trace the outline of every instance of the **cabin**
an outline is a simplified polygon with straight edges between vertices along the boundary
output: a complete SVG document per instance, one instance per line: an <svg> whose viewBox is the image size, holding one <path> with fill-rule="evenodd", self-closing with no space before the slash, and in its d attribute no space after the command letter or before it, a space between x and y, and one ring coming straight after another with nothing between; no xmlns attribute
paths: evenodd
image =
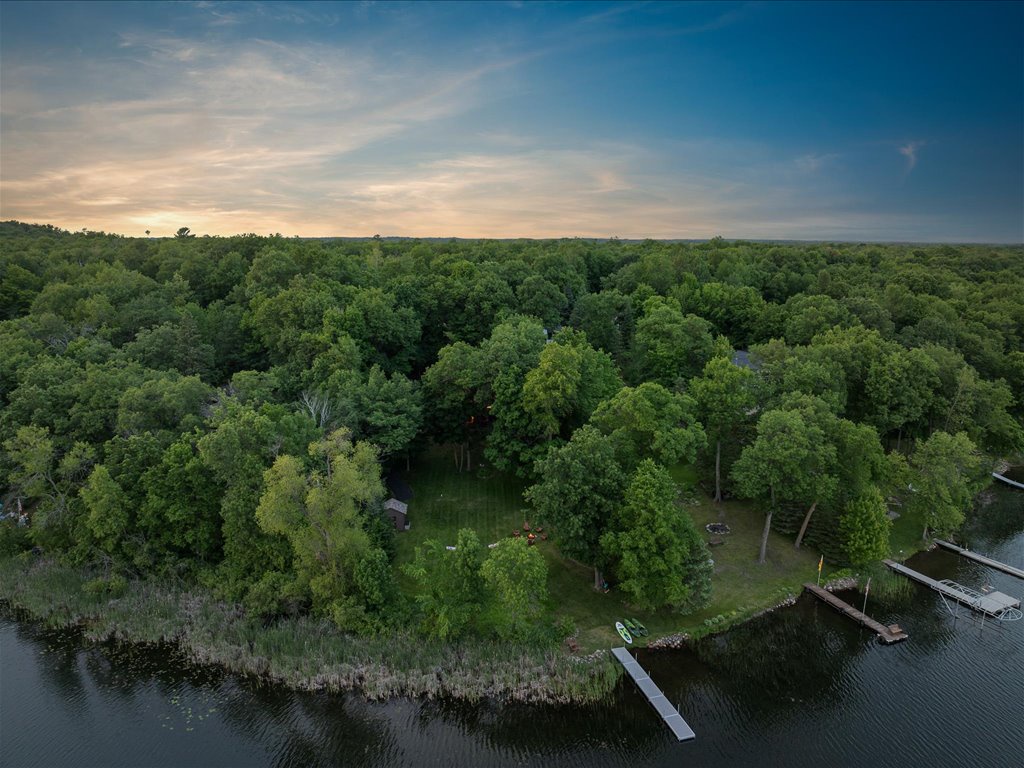
<svg viewBox="0 0 1024 768"><path fill-rule="evenodd" d="M731 362L738 367L745 368L755 372L760 369L760 365L751 359L748 351L744 350L736 350L731 358Z"/></svg>
<svg viewBox="0 0 1024 768"><path fill-rule="evenodd" d="M382 510L383 514L391 520L395 527L396 531L405 531L409 530L411 525L408 519L408 509L407 504L402 502L395 498L391 498L384 502Z"/></svg>

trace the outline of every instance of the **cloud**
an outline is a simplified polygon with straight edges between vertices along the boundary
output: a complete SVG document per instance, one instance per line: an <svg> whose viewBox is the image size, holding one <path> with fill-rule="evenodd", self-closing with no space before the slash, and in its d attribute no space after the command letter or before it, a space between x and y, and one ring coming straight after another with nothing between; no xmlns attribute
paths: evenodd
<svg viewBox="0 0 1024 768"><path fill-rule="evenodd" d="M0 218L53 223L75 231L84 227L140 235L147 230L165 236L186 225L198 233L278 232L311 236L383 234L417 236L510 237L606 236L671 238L708 236L802 238L853 237L910 238L926 230L936 238L956 239L948 221L917 216L878 215L844 194L837 153L795 153L757 142L695 137L656 140L626 133L614 142L564 134L529 110L513 119L494 118L489 109L518 83L519 65L542 54L475 51L466 62L434 50L423 56L368 46L363 50L330 45L135 33L120 35L120 45L94 58L69 50L62 59L43 52L3 63ZM921 141L899 148L913 168Z"/></svg>
<svg viewBox="0 0 1024 768"><path fill-rule="evenodd" d="M116 229L139 220L143 212L176 211L175 215L207 217L223 233L226 220L239 222L244 211L256 220L272 199L275 213L303 207L305 186L353 156L455 116L476 104L482 80L515 64L515 60L494 58L466 67L426 65L422 62L401 66L334 47L307 44L291 46L259 40L228 44L168 36L124 35L118 57L91 60L70 60L55 72L32 66L4 67L1 205L4 217L55 220L95 227L98 207L109 216L105 228ZM265 230L250 221L244 229Z"/></svg>
<svg viewBox="0 0 1024 768"><path fill-rule="evenodd" d="M816 172L839 157L836 153L825 154L809 153L798 157L793 161L798 170L808 173L814 173Z"/></svg>
<svg viewBox="0 0 1024 768"><path fill-rule="evenodd" d="M917 153L919 149L926 145L927 142L918 140L916 141L911 141L899 147L898 151L907 158L907 172L913 170L917 163Z"/></svg>

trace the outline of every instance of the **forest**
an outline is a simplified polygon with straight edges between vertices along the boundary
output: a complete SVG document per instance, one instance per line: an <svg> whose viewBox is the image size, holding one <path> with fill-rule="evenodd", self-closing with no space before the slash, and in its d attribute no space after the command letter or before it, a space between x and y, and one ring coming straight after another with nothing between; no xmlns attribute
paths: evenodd
<svg viewBox="0 0 1024 768"><path fill-rule="evenodd" d="M360 636L380 636L408 627L435 641L467 637L559 643L574 631L548 574L553 560L578 564L579 579L636 611L686 615L708 606L717 584L708 536L687 511L686 499L697 496L748 518L762 533L745 557L755 566L773 557L769 534L856 570L891 555L901 525L900 548L958 530L978 501L997 460L1024 454L1024 251L1022 247L706 241L314 239L254 236L135 238L5 221L0 232L0 557L52 560L89 574L84 589L113 599L138 580L154 579L204 591L267 626L284 617L309 616ZM515 479L525 490L508 511L544 530L544 543L508 534L491 543L469 524L403 549L402 540L418 527L414 483L409 532L399 531L381 511L391 476L403 477L428 454L471 485L484 472Z"/></svg>

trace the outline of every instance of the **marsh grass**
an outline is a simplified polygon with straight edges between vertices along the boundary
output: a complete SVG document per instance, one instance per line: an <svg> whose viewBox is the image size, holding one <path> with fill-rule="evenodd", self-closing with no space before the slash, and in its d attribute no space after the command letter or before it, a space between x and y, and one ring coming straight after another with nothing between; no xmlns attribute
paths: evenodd
<svg viewBox="0 0 1024 768"><path fill-rule="evenodd" d="M870 576L871 580L870 591L870 598L891 606L904 603L912 597L915 588L909 579L892 571L887 567L880 564L872 568L859 579L860 583L859 591L863 594L866 577Z"/></svg>
<svg viewBox="0 0 1024 768"><path fill-rule="evenodd" d="M193 662L220 665L234 672L304 690L359 690L372 700L404 696L448 697L476 700L487 697L527 702L586 702L601 699L613 688L621 671L606 652L585 660L572 657L556 647L470 639L456 643L429 642L409 631L366 638L341 633L326 622L307 617L281 620L267 626L248 618L239 606L147 581L130 582L121 597L109 598L83 589L93 576L51 561L19 556L0 560L0 599L29 617L53 626L81 625L87 639L151 643L174 643Z"/></svg>

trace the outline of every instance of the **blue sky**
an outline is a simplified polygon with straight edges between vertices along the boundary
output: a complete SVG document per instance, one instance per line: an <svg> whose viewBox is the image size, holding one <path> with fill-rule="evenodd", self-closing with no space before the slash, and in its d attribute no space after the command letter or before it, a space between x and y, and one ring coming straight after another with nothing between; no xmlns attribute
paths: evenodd
<svg viewBox="0 0 1024 768"><path fill-rule="evenodd" d="M200 233L276 232L304 235L699 237L1012 242L1024 241L1024 3L437 3L1 3L0 11L0 217L133 234L168 234L185 225Z"/></svg>

